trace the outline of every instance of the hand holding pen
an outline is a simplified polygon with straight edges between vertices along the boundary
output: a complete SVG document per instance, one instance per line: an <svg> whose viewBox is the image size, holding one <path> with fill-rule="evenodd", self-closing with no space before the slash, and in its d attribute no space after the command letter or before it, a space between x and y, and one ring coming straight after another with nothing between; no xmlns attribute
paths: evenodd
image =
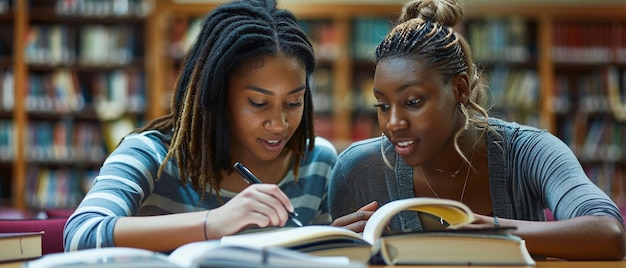
<svg viewBox="0 0 626 268"><path fill-rule="evenodd" d="M237 161L234 165L234 169L239 173L248 184L257 184L262 183L256 176L251 173L249 169L247 169L244 165ZM296 224L298 226L303 226L301 222L296 218L298 215L295 211L293 212L288 212L290 220Z"/></svg>

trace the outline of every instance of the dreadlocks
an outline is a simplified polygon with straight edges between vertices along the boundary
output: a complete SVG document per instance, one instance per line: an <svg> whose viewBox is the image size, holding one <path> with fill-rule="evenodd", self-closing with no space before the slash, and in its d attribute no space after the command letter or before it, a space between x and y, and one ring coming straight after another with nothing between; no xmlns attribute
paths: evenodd
<svg viewBox="0 0 626 268"><path fill-rule="evenodd" d="M287 10L277 9L275 0L238 0L218 6L206 16L196 41L186 56L174 88L175 92L171 101L171 113L152 121L145 127L136 131L155 130L165 133L173 132L172 140L167 154L159 169L158 178L169 159L176 159L182 183L189 183L204 196L208 182L211 191L215 190L218 199L222 178L220 174L222 170L232 171L230 155L230 135L226 112L226 101L227 79L232 71L248 60L263 55L271 54L276 55L281 54L297 58L304 63L307 76L303 118L292 138L288 142L285 148L294 152L294 177L298 177L300 161L306 150L312 149L314 144L312 96L309 86L309 78L315 67L314 54L311 43L306 35L301 29L294 15Z"/></svg>

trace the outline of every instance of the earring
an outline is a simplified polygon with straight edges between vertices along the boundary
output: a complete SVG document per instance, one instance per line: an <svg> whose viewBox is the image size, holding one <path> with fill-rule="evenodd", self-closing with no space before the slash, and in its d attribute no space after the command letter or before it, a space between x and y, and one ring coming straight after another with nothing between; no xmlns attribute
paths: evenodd
<svg viewBox="0 0 626 268"><path fill-rule="evenodd" d="M383 143L383 139L386 137L384 133L382 133L380 143L381 144L380 149L383 160L386 166L393 171L395 171L395 167L392 165L391 164L386 157L384 151Z"/></svg>
<svg viewBox="0 0 626 268"><path fill-rule="evenodd" d="M464 129L467 130L469 129L470 123L469 118L469 114L466 107L461 103L459 103L458 107L461 112L465 117L465 122Z"/></svg>

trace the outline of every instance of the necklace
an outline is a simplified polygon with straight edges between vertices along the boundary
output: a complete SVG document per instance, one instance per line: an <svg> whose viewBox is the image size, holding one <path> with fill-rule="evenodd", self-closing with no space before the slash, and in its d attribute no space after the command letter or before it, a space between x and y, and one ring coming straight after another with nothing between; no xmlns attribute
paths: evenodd
<svg viewBox="0 0 626 268"><path fill-rule="evenodd" d="M464 182L460 198L459 197L459 202L462 202L465 193L471 167L468 167L468 168ZM439 199L441 199L434 189L433 188L429 183L427 178L424 173L421 167L422 166L418 166L419 170L424 179L424 180L429 188L435 196ZM445 221L440 216L440 223L445 226ZM473 153L472 151L472 155L470 158L470 163L473 159ZM461 170L457 171L458 172Z"/></svg>
<svg viewBox="0 0 626 268"><path fill-rule="evenodd" d="M423 172L421 166L419 167L418 167L424 179L424 180L429 188L438 199L442 199L439 196L429 183L427 178ZM465 180L463 185L462 192L460 197L459 202L462 202L466 188L468 179L469 177L469 173L470 169L468 167L468 169Z"/></svg>
<svg viewBox="0 0 626 268"><path fill-rule="evenodd" d="M451 178L452 177L456 177L460 172L465 163L466 162L463 162L456 171L452 172L446 171L442 169L431 166L427 164L424 166L426 166L437 171L441 173L450 173Z"/></svg>

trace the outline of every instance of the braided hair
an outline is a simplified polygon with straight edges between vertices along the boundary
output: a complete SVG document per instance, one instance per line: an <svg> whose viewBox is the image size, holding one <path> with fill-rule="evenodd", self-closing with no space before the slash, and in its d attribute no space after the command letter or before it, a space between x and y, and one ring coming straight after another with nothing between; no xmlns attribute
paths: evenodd
<svg viewBox="0 0 626 268"><path fill-rule="evenodd" d="M230 154L230 132L227 120L226 103L227 77L236 69L251 59L265 55L284 55L300 59L306 70L306 88L304 100L304 109L302 121L285 147L294 152L294 177L298 177L300 161L307 150L311 150L314 146L313 107L309 79L315 67L314 52L310 41L299 25L296 18L289 10L277 9L275 0L237 0L217 6L205 18L196 41L184 59L181 71L174 87L175 91L171 101L171 111L168 115L155 119L137 132L148 130L157 130L163 133L169 133L174 130L169 150L159 169L159 178L168 160L175 159L178 166L182 183L190 182L195 189L205 195L207 182L221 201L219 194L222 170L233 172Z"/></svg>
<svg viewBox="0 0 626 268"><path fill-rule="evenodd" d="M412 0L405 4L397 25L390 31L377 47L375 53L375 60L376 64L385 59L403 57L408 57L421 62L427 67L437 69L446 83L456 75L466 71L469 78L469 84L471 92L467 106L467 117L472 126L479 128L490 130L488 123L488 110L489 102L488 91L480 78L480 74L472 58L471 49L468 43L461 34L454 31L453 27L463 20L463 8L454 0ZM469 163L468 160L458 146L458 140L464 129L460 128L455 134L455 146L460 155Z"/></svg>

